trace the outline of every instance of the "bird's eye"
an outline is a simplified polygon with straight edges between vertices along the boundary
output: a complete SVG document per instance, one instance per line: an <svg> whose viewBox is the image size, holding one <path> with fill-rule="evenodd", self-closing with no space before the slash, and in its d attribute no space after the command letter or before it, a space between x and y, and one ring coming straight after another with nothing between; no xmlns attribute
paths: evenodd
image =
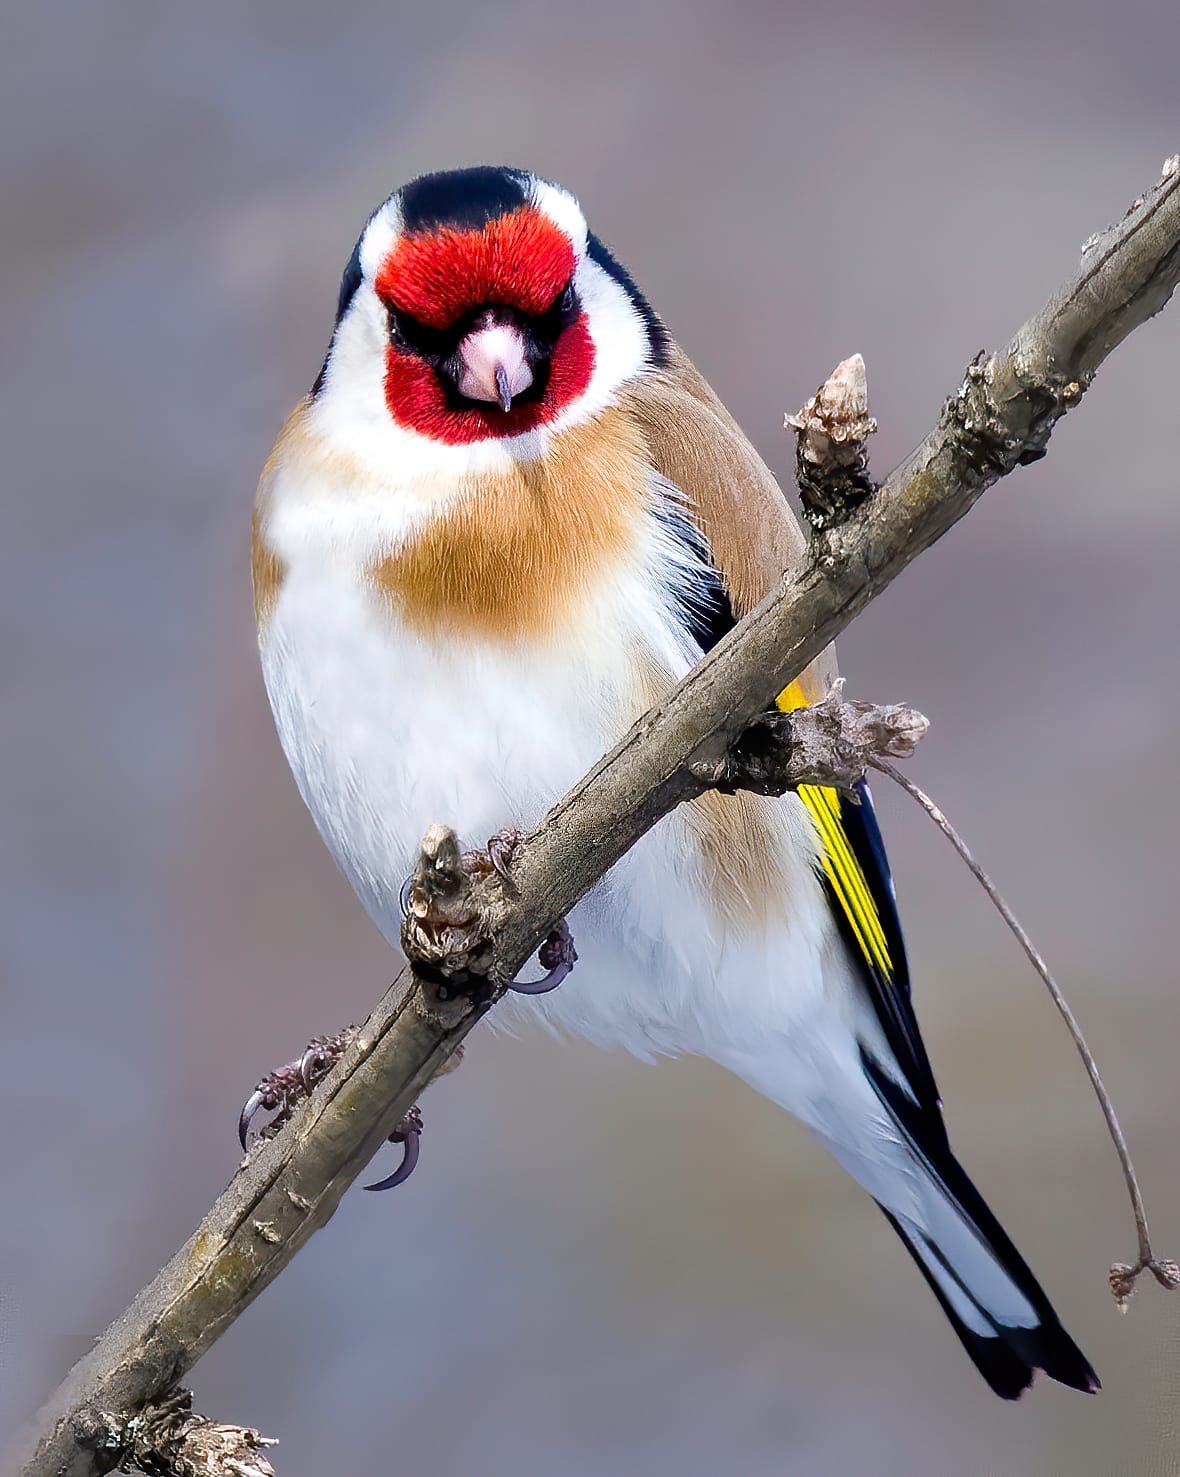
<svg viewBox="0 0 1180 1477"><path fill-rule="evenodd" d="M563 314L567 314L573 311L576 300L576 294L572 277L567 284L560 298L560 309Z"/></svg>
<svg viewBox="0 0 1180 1477"><path fill-rule="evenodd" d="M393 347L426 359L429 363L447 351L445 334L429 327L390 303L386 303L389 342Z"/></svg>

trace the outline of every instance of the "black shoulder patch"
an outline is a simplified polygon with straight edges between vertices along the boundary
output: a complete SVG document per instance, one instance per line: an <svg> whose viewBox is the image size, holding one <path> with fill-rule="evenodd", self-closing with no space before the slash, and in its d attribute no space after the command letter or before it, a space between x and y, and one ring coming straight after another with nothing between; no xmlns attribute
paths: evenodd
<svg viewBox="0 0 1180 1477"><path fill-rule="evenodd" d="M623 287L643 319L647 332L652 363L658 367L666 364L668 357L668 334L662 322L625 268L597 236L589 234L587 256Z"/></svg>
<svg viewBox="0 0 1180 1477"><path fill-rule="evenodd" d="M443 226L464 229L476 229L522 206L526 201L526 177L521 171L505 166L480 166L472 168L432 173L421 176L404 186L399 198L404 229L408 232L427 231Z"/></svg>
<svg viewBox="0 0 1180 1477"><path fill-rule="evenodd" d="M730 598L712 556L708 541L684 509L668 500L656 505L656 516L665 529L682 547L686 555L701 567L701 577L692 595L683 599L678 612L681 624L704 652L711 650L735 625L735 617Z"/></svg>

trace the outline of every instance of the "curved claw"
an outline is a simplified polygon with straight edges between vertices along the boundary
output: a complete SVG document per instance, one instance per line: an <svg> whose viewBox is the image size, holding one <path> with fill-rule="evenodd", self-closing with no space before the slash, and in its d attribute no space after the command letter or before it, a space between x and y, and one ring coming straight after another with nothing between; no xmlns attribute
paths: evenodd
<svg viewBox="0 0 1180 1477"><path fill-rule="evenodd" d="M556 966L540 979L535 981L518 981L507 986L510 991L527 995L539 995L550 991L558 987L572 970L572 964L563 962Z"/></svg>
<svg viewBox="0 0 1180 1477"><path fill-rule="evenodd" d="M568 977L578 957L568 925L562 918L538 950L538 960L548 971L541 979L534 981L517 981L509 984L508 989L513 992L528 995L539 995L555 989Z"/></svg>
<svg viewBox="0 0 1180 1477"><path fill-rule="evenodd" d="M243 1106L239 1117L238 1128L239 1137L242 1149L246 1151L249 1132L253 1119L266 1104L266 1094L257 1087L248 1098Z"/></svg>
<svg viewBox="0 0 1180 1477"><path fill-rule="evenodd" d="M245 1151L253 1121L260 1110L278 1110L263 1132L276 1131L302 1101L308 1097L356 1037L358 1027L349 1026L334 1034L314 1038L308 1045L301 1058L287 1063L261 1079L242 1108L238 1124L239 1139Z"/></svg>
<svg viewBox="0 0 1180 1477"><path fill-rule="evenodd" d="M369 1191L382 1191L394 1188L405 1182L413 1172L418 1162L420 1151L420 1141L423 1124L417 1107L410 1109L399 1127L389 1137L389 1142L405 1144L402 1161L396 1170L384 1179L362 1187Z"/></svg>
<svg viewBox="0 0 1180 1477"><path fill-rule="evenodd" d="M377 1182L362 1187L369 1191L382 1191L394 1188L406 1181L412 1173L417 1164L420 1150L420 1133L416 1131L406 1135L404 1142L404 1152L401 1164L391 1175Z"/></svg>
<svg viewBox="0 0 1180 1477"><path fill-rule="evenodd" d="M305 1092L310 1095L323 1073L325 1066L329 1064L330 1059L320 1044L316 1042L309 1045L300 1059L298 1069L299 1078Z"/></svg>

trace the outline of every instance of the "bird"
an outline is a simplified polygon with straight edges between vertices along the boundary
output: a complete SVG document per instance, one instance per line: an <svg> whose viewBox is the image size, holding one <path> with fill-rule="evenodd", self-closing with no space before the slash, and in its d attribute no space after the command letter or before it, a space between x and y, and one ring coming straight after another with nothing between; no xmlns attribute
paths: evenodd
<svg viewBox="0 0 1180 1477"><path fill-rule="evenodd" d="M253 512L252 567L261 664L280 743L320 835L377 927L396 949L402 924L399 896L426 827L441 820L466 839L528 829L802 557L807 541L774 476L567 189L522 168L483 165L425 174L396 190L369 217L344 270L329 347L316 379L284 424L261 475ZM952 1152L914 1008L893 880L866 783L854 795L809 785L780 797L710 792L661 819L569 915L580 963L557 990L496 1006L511 1026L525 1019L645 1058L697 1055L717 1062L799 1120L874 1200L905 1244L969 1356L996 1395L1016 1399L1039 1370L1068 1387L1093 1392L1100 1383L1035 1278ZM836 675L829 649L778 698L784 711L820 701Z"/></svg>

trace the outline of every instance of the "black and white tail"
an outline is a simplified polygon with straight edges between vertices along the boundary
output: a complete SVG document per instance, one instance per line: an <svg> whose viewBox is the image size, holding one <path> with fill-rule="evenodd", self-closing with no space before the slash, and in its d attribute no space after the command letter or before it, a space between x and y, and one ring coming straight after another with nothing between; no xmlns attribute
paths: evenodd
<svg viewBox="0 0 1180 1477"><path fill-rule="evenodd" d="M858 1053L850 1060L833 1050L845 1073L844 1092L838 1088L839 1068L828 1081L826 1109L816 1110L815 1100L797 1105L780 1092L777 1099L804 1118L883 1209L913 1255L974 1363L997 1395L1014 1400L1028 1387L1039 1368L1064 1385L1093 1392L1100 1384L1082 1353L1061 1325L1042 1289L951 1151L944 1126L938 1091L911 1002L908 968L892 880L867 785L857 787L859 805L830 790L800 788L799 795L815 821L823 858L821 884L844 945L843 960L852 973L844 978L834 964L833 997L848 989L844 1011L832 1025L833 1045L851 1017Z"/></svg>
<svg viewBox="0 0 1180 1477"><path fill-rule="evenodd" d="M1030 1385L1038 1368L1062 1384L1087 1392L1097 1391L1100 1382L1083 1354L1062 1325L1035 1277L952 1153L939 1113L922 1112L877 1071L869 1071L909 1153L920 1187L907 1215L878 1202L916 1261L972 1360L997 1396L1015 1400Z"/></svg>

